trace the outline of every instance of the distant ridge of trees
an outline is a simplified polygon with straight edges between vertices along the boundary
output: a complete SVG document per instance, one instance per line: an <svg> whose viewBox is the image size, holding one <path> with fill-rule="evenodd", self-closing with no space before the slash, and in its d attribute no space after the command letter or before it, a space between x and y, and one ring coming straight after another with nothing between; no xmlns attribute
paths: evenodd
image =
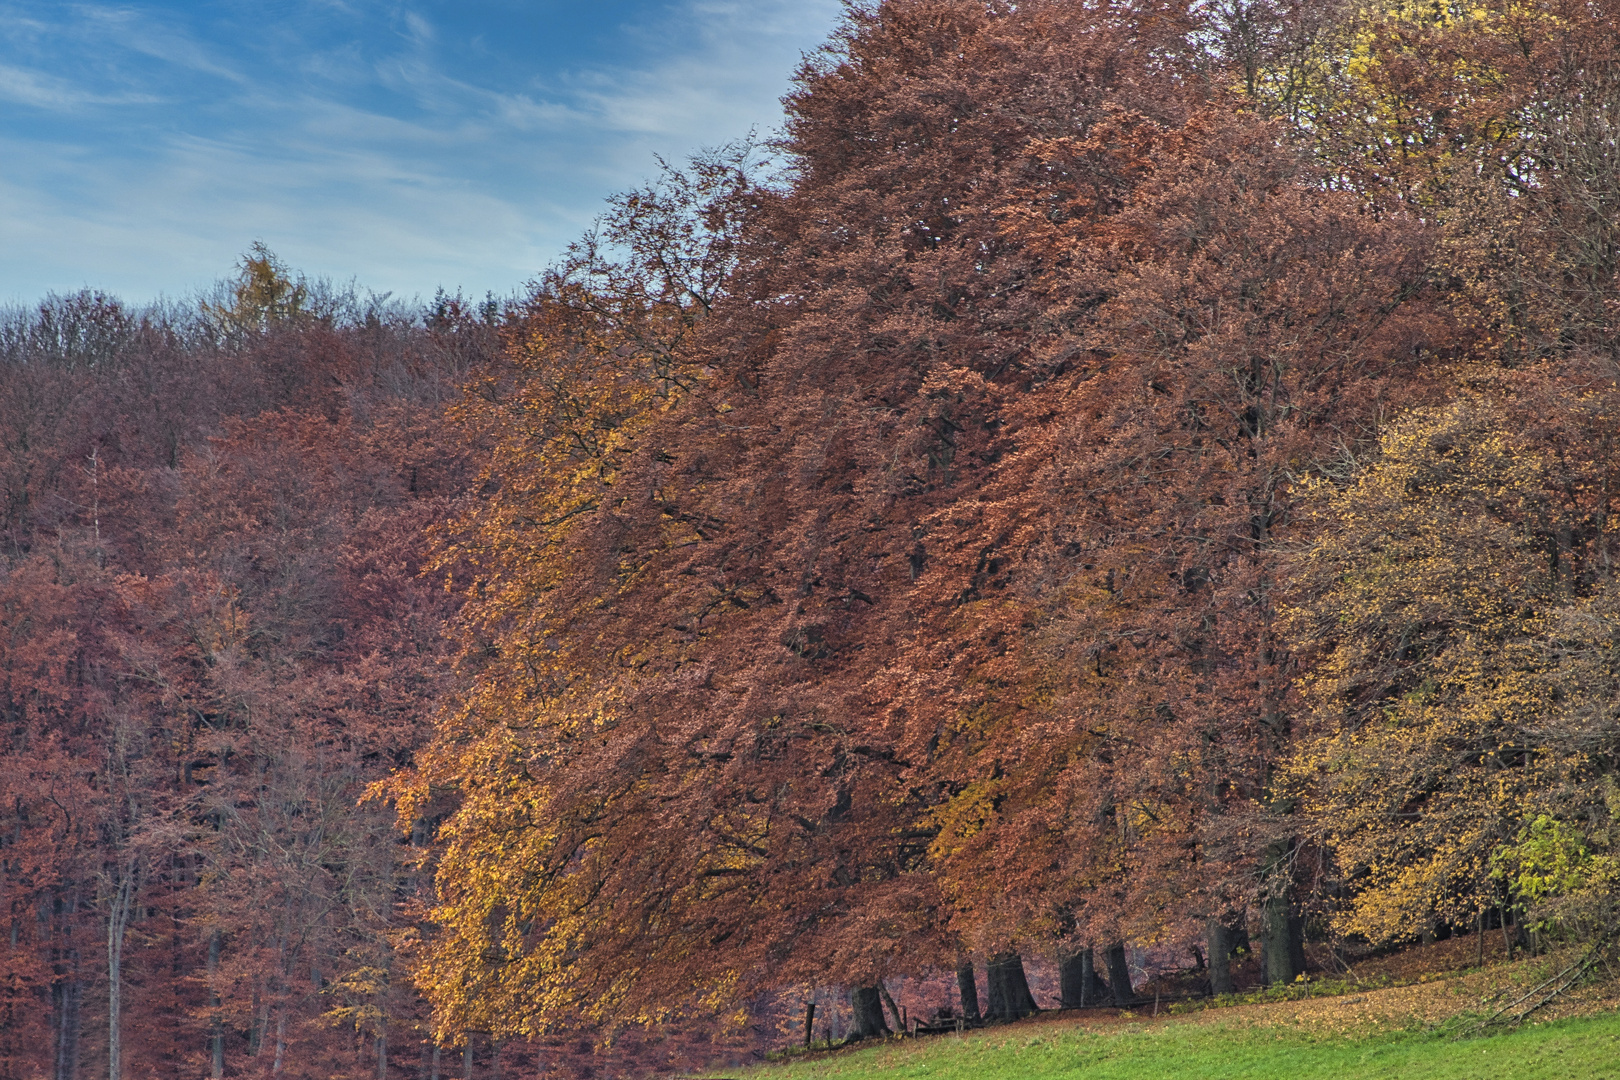
<svg viewBox="0 0 1620 1080"><path fill-rule="evenodd" d="M428 554L427 528L447 516L471 483L473 448L443 438L442 409L498 350L498 315L444 296L421 315L296 280L257 247L218 302L134 311L99 293L58 296L0 319L0 541L5 569L0 578L0 694L5 704L3 883L9 953L0 990L0 1070L9 1076L333 1071L347 1067L355 1038L320 1022L349 1008L381 1064L387 1031L367 1017L412 1015L390 935L401 925L396 905L418 888L410 848L390 841L387 814L356 804L366 784L411 758L444 687L442 625L456 603L417 572Z"/></svg>

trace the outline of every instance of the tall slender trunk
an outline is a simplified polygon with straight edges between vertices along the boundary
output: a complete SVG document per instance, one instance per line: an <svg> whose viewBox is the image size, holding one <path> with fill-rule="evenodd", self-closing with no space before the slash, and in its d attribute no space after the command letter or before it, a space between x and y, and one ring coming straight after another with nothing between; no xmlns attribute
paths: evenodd
<svg viewBox="0 0 1620 1080"><path fill-rule="evenodd" d="M472 1035L468 1034L463 1056L463 1080L472 1080L474 1068Z"/></svg>
<svg viewBox="0 0 1620 1080"><path fill-rule="evenodd" d="M222 1080L224 1069L224 1034L221 1020L218 1013L221 1003L218 987L218 972L221 958L222 936L217 928L210 934L207 968L210 987L209 994L209 1005L214 1012L210 1021L210 1036L209 1040L212 1080Z"/></svg>
<svg viewBox="0 0 1620 1080"><path fill-rule="evenodd" d="M906 1032L905 1017L895 1002L881 979L878 984L878 988L881 1000L887 1005L896 1030L902 1034Z"/></svg>
<svg viewBox="0 0 1620 1080"><path fill-rule="evenodd" d="M56 988L55 1001L58 1021L55 1043L55 1070L56 1080L78 1080L81 1039L81 1020L82 986L77 977L77 962L72 966L75 973L73 977Z"/></svg>
<svg viewBox="0 0 1620 1080"><path fill-rule="evenodd" d="M806 1049L810 1047L812 1039L816 1006L815 1000L811 1000L806 1004L805 1027L803 1044Z"/></svg>
<svg viewBox="0 0 1620 1080"><path fill-rule="evenodd" d="M1124 942L1116 942L1107 949L1105 956L1114 1003L1119 1007L1127 1007L1133 1003L1136 995L1132 983Z"/></svg>
<svg viewBox="0 0 1620 1080"><path fill-rule="evenodd" d="M79 895L76 888L64 899L58 895L51 904L55 918L46 919L53 939L59 938L62 944L52 946L52 962L53 972L52 1001L55 1023L53 1043L55 1080L77 1080L79 1071L81 1023L82 984L79 978L80 956L74 937L74 925Z"/></svg>
<svg viewBox="0 0 1620 1080"><path fill-rule="evenodd" d="M442 1048L436 1044L432 1047L429 1080L440 1080L440 1068Z"/></svg>
<svg viewBox="0 0 1620 1080"><path fill-rule="evenodd" d="M982 1019L973 962L965 959L958 963L956 973L964 1021L969 1024L979 1024Z"/></svg>
<svg viewBox="0 0 1620 1080"><path fill-rule="evenodd" d="M126 863L109 900L107 943L108 985L108 1080L122 1080L122 1065L121 1054L122 956L136 888L137 866Z"/></svg>
<svg viewBox="0 0 1620 1080"><path fill-rule="evenodd" d="M1094 950L1088 948L1082 958L1084 978L1088 1003L1093 1005L1102 1003L1111 999L1111 986L1101 977L1095 962Z"/></svg>
<svg viewBox="0 0 1620 1080"><path fill-rule="evenodd" d="M1003 1020L1007 1011L1004 984L996 978L996 958L992 957L988 963L986 984L987 994L985 1021L996 1022Z"/></svg>
<svg viewBox="0 0 1620 1080"><path fill-rule="evenodd" d="M264 1000L261 985L256 984L252 992L250 1011L251 1018L249 1027L247 1052L249 1057L258 1057L263 1048L264 1034L268 1024L268 1003Z"/></svg>
<svg viewBox="0 0 1620 1080"><path fill-rule="evenodd" d="M285 992L291 983L291 969L288 954L288 938L291 926L290 910L291 904L289 900L284 916L277 945L277 963L271 989L277 993L280 1004L276 1011L276 1033L272 1075L279 1075L284 1064L286 1042L285 1037L286 1018L285 1011Z"/></svg>
<svg viewBox="0 0 1620 1080"><path fill-rule="evenodd" d="M377 1080L387 1080L387 1039L385 1027L380 1027L375 1037L376 1061L376 1068Z"/></svg>

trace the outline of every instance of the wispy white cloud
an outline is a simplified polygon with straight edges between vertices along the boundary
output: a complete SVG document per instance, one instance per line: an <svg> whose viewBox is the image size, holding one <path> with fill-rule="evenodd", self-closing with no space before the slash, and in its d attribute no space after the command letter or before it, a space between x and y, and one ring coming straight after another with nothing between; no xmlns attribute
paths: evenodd
<svg viewBox="0 0 1620 1080"><path fill-rule="evenodd" d="M433 27L425 18L414 12L407 12L405 16L405 22L410 34L411 39L418 44L427 44L432 42L436 35Z"/></svg>
<svg viewBox="0 0 1620 1080"><path fill-rule="evenodd" d="M673 159L780 122L779 98L800 53L817 45L839 16L837 0L642 0L608 49L571 50L565 42L511 40L429 0L302 0L288 5L304 14L259 25L244 15L235 40L174 15L179 7L80 5L65 19L56 5L0 0L0 98L59 115L92 112L101 126L33 127L0 113L0 302L88 284L140 298L198 288L229 268L249 242L260 238L302 270L405 295L428 294L438 285L508 293L536 273L588 224L608 192L637 184L654 170L654 153ZM100 51L77 67L47 63L93 43Z"/></svg>
<svg viewBox="0 0 1620 1080"><path fill-rule="evenodd" d="M247 77L178 25L173 15L168 18L130 8L79 4L70 6L71 17L58 25L58 31L84 38L93 38L101 48L124 49L149 57L167 65L239 83L248 82Z"/></svg>
<svg viewBox="0 0 1620 1080"><path fill-rule="evenodd" d="M154 95L131 92L106 94L94 91L72 81L22 67L0 64L0 100L47 110L65 111L92 105L120 105L156 103L162 99Z"/></svg>

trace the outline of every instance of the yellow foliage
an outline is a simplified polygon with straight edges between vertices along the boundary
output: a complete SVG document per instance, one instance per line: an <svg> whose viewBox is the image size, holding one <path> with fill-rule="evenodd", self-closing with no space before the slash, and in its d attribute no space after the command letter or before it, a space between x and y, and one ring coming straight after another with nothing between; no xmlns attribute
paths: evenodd
<svg viewBox="0 0 1620 1080"><path fill-rule="evenodd" d="M1315 660L1302 686L1312 711L1286 773L1357 890L1339 928L1379 941L1417 936L1436 919L1465 923L1495 896L1490 863L1498 846L1512 838L1545 780L1546 749L1535 733L1554 708L1543 642L1565 585L1544 541L1554 523L1542 456L1516 443L1503 416L1486 402L1465 401L1443 409L1418 413L1393 426L1383 438L1379 461L1343 490L1320 485L1315 493L1315 540L1297 566L1307 599L1288 612L1288 626L1298 646Z"/></svg>
<svg viewBox="0 0 1620 1080"><path fill-rule="evenodd" d="M614 1014L637 973L620 974L606 985L591 981L586 947L610 948L616 933L631 936L646 927L596 925L603 872L620 856L590 824L612 800L636 799L639 788L603 788L560 809L551 776L575 746L612 735L618 699L610 672L634 671L633 657L598 654L593 640L578 631L578 594L561 595L585 573L578 536L619 498L615 484L652 422L699 378L676 359L676 346L690 319L679 309L610 301L569 285L536 300L503 368L469 389L455 416L469 435L493 448L482 482L486 493L448 531L435 567L450 587L464 591L462 662L470 684L412 770L378 786L373 793L394 799L407 828L446 792L455 792L460 805L439 831L438 900L427 915L436 928L418 952L413 979L433 1004L435 1038L454 1043L466 1030L525 1037ZM607 567L608 579L631 582L639 568L630 562ZM670 524L670 543L682 541L681 526Z"/></svg>
<svg viewBox="0 0 1620 1080"><path fill-rule="evenodd" d="M229 303L202 303L203 314L224 334L234 335L263 330L276 323L293 319L305 313L310 294L309 287L301 276L296 281L286 266L261 242L255 242L248 253L240 260L237 276L229 283Z"/></svg>

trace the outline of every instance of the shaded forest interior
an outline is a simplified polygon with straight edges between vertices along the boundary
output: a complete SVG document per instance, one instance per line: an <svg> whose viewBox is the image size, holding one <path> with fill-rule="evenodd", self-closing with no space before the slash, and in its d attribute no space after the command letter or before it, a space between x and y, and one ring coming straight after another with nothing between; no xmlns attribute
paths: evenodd
<svg viewBox="0 0 1620 1080"><path fill-rule="evenodd" d="M1041 1007L1091 1007L1287 984L1372 952L1475 935L1480 957L1617 940L1620 875L1620 518L1620 7L1560 0L1524 4L891 0L852 5L828 46L804 61L775 141L717 148L610 202L598 224L517 300L406 305L304 279L256 245L229 280L195 302L137 309L88 291L0 315L0 933L0 1075L58 1080L182 1075L413 1078L639 1074L742 1061L770 1046L1016 1019Z"/></svg>

